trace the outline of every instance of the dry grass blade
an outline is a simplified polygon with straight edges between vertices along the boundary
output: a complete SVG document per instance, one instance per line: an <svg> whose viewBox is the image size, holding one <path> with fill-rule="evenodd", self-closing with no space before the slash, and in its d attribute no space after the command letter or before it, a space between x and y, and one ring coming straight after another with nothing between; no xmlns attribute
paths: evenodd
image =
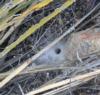
<svg viewBox="0 0 100 95"><path fill-rule="evenodd" d="M43 1L41 1L40 3L34 5L34 4L30 7L24 12L20 16L16 17L8 23L4 23L4 25L2 24L1 27L5 28L5 27L3 27L3 26L7 26L8 27L9 25L13 25L14 24L14 27L11 27L10 30L5 34L3 38L0 40L0 45L12 34L12 32L14 32L15 28L17 28L21 23L28 15L31 14L32 12L41 9L42 7L44 7L53 1L53 0L49 0L47 1L47 0L43 0ZM7 22L6 20L5 22ZM0 28L1 30L2 28ZM2 25L3 25L3 26Z"/></svg>
<svg viewBox="0 0 100 95"><path fill-rule="evenodd" d="M94 75L93 77L89 77L82 80L77 80L79 81L72 82L68 84L53 90L43 94L44 95L56 95L56 94L61 92L75 87L79 85L81 85L90 80L94 78Z"/></svg>
<svg viewBox="0 0 100 95"><path fill-rule="evenodd" d="M47 71L57 70L62 69L67 69L72 67L67 67L67 65L65 63L63 66L59 65L60 66L55 66L55 68L52 64L51 66L49 65L43 65L37 66L30 68L31 67L28 68L24 71L18 74L21 75L32 73L42 72ZM0 73L0 80L4 79L6 77L11 74L11 72L15 71L13 70L9 70L11 71L8 71L4 73ZM73 66L72 68L74 68Z"/></svg>
<svg viewBox="0 0 100 95"><path fill-rule="evenodd" d="M9 11L19 4L25 1L23 0L13 0L7 3L1 8L0 9L0 19L1 19L8 15Z"/></svg>
<svg viewBox="0 0 100 95"><path fill-rule="evenodd" d="M94 76L94 77L100 74L100 70L96 69L98 70L95 70L92 72L81 75L79 75L73 78L68 79L55 83L41 88L30 92L25 95L35 95L45 91L59 87L63 86L76 81L84 81L84 79L87 79Z"/></svg>
<svg viewBox="0 0 100 95"><path fill-rule="evenodd" d="M34 0L27 0L29 1L24 1L19 4L18 5L18 6L13 8L9 10L7 15L0 19L0 31L2 31L6 29L8 27L14 24L16 22L12 21L12 20L15 15L16 17L16 13L24 9L33 3L37 2ZM5 10L4 14L6 12Z"/></svg>

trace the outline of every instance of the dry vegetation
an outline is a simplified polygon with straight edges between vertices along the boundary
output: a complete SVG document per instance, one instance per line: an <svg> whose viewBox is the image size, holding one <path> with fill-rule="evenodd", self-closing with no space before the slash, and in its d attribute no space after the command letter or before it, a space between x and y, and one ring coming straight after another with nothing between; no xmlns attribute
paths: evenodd
<svg viewBox="0 0 100 95"><path fill-rule="evenodd" d="M100 95L100 66L100 0L0 0L0 95L58 95Z"/></svg>

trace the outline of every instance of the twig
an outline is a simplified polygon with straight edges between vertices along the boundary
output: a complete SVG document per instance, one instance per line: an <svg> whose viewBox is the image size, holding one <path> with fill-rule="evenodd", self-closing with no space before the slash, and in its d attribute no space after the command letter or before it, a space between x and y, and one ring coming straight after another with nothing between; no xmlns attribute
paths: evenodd
<svg viewBox="0 0 100 95"><path fill-rule="evenodd" d="M25 95L19 83L18 86L20 90L22 95Z"/></svg>

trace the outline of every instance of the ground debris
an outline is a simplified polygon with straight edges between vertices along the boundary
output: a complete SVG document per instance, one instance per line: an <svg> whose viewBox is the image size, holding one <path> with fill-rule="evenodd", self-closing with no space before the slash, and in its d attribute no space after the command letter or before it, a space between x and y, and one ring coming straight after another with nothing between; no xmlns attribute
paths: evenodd
<svg viewBox="0 0 100 95"><path fill-rule="evenodd" d="M100 0L1 0L0 3L0 60L0 95L34 95L30 92L40 95L57 95L55 94L62 95L100 95L100 75L99 71L100 67ZM68 31L72 31L69 33L60 40L45 52L45 48L61 37L65 33ZM51 89L44 88L49 86L49 85L53 86L57 83L61 83L65 80L69 80L68 84L55 87ZM84 77L84 79L78 80L79 76L82 77L89 74L96 72L96 74L92 76L88 77ZM21 71L17 71L19 67L23 66ZM77 81L70 80L76 78ZM44 50L43 55L40 51ZM4 87L1 83L5 83ZM14 78L12 76L15 74ZM96 69L98 72L97 74ZM20 36L25 35L26 36ZM8 47L11 46L11 48ZM26 63L26 65L23 64Z"/></svg>

